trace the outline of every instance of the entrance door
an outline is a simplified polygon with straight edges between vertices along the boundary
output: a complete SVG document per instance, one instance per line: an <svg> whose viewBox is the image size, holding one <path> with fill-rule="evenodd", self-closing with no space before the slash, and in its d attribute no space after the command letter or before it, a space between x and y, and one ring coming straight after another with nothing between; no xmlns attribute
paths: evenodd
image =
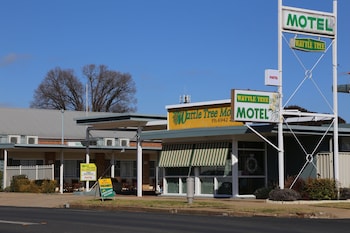
<svg viewBox="0 0 350 233"><path fill-rule="evenodd" d="M255 190L266 186L266 153L265 144L262 142L238 142L238 166L239 172L238 170L239 188L239 194L242 195L253 194Z"/></svg>

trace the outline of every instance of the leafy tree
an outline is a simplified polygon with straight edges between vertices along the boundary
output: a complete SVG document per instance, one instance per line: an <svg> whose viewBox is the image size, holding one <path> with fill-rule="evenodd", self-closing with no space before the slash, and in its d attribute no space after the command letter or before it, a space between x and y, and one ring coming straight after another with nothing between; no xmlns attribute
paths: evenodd
<svg viewBox="0 0 350 233"><path fill-rule="evenodd" d="M136 102L134 96L136 89L135 85L130 74L125 74L115 71L109 70L106 66L102 65L98 66L91 64L83 67L83 74L86 78L88 82L89 90L91 101L91 105L92 111L101 112L133 112L137 109L133 106Z"/></svg>
<svg viewBox="0 0 350 233"><path fill-rule="evenodd" d="M61 109L83 111L86 101L85 93L88 93L88 109L92 111L101 112L132 112L136 111L136 100L134 96L136 91L135 84L130 74L126 74L111 70L108 69L107 66L102 65L98 66L91 64L83 67L82 71L83 75L86 79L88 92L86 92L83 83L78 79L73 70L69 69L63 70L58 67L49 71L43 81L35 91L33 100L30 106L31 108L52 109Z"/></svg>
<svg viewBox="0 0 350 233"><path fill-rule="evenodd" d="M34 99L31 103L30 107L34 108L51 109L62 109L79 110L83 110L83 95L84 91L83 86L76 76L74 74L73 70L67 69L68 70L63 70L59 68L54 69L49 71L43 81L35 91L34 95Z"/></svg>

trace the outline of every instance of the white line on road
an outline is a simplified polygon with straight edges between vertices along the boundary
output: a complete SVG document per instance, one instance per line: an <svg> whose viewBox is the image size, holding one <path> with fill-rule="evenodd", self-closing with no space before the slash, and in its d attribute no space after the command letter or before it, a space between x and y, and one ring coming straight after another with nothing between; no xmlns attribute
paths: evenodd
<svg viewBox="0 0 350 233"><path fill-rule="evenodd" d="M6 224L10 224L25 225L36 225L41 224L43 223L28 222L16 221L12 221L0 220L0 224L2 223Z"/></svg>

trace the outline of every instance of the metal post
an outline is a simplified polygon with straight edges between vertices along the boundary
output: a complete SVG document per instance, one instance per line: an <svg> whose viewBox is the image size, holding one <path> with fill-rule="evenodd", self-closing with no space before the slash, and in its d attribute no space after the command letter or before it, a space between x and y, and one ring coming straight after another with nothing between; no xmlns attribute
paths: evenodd
<svg viewBox="0 0 350 233"><path fill-rule="evenodd" d="M64 154L63 149L62 147L60 158L60 193L63 194L64 178ZM61 134L61 144L63 147L64 143L64 109L61 109Z"/></svg>
<svg viewBox="0 0 350 233"><path fill-rule="evenodd" d="M339 179L339 155L338 134L338 100L337 95L338 97L337 86L337 65L338 67L337 60L337 23L339 22L335 22L335 29L334 27L335 32L334 39L332 47L333 61L333 100L334 122L334 136L333 134L334 140L334 172L334 178L337 184L338 190L338 198L339 196L339 183L338 185ZM337 20L337 0L333 0L333 11L335 19Z"/></svg>
<svg viewBox="0 0 350 233"><path fill-rule="evenodd" d="M231 161L232 179L232 197L238 197L239 195L239 183L238 164L238 156L237 141L238 140L234 139L232 141L232 146Z"/></svg>
<svg viewBox="0 0 350 233"><path fill-rule="evenodd" d="M143 171L142 166L142 153L141 140L140 136L141 132L141 127L138 127L137 132L137 195L138 197L142 197L142 175Z"/></svg>
<svg viewBox="0 0 350 233"><path fill-rule="evenodd" d="M3 164L4 162L3 167L4 165L3 169L4 167L3 176L3 189L7 188L6 187L7 179L7 167L8 153L6 149L5 149L3 153L4 153L4 159Z"/></svg>
<svg viewBox="0 0 350 233"><path fill-rule="evenodd" d="M110 161L111 165L111 178L115 178L115 156L114 151L111 156L111 163Z"/></svg>
<svg viewBox="0 0 350 233"><path fill-rule="evenodd" d="M85 159L87 164L89 164L90 160L89 151L89 143L90 145L89 134L90 129L89 126L86 130L86 159ZM86 191L88 192L90 191L89 182L90 181L86 181Z"/></svg>
<svg viewBox="0 0 350 233"><path fill-rule="evenodd" d="M280 85L278 86L279 100L279 113L278 134L278 149L279 147L278 156L278 164L279 180L278 184L280 189L284 189L284 152L283 131L283 105L282 96L283 98L282 89L282 85L283 87L282 80L282 0L278 0L278 69L279 73Z"/></svg>

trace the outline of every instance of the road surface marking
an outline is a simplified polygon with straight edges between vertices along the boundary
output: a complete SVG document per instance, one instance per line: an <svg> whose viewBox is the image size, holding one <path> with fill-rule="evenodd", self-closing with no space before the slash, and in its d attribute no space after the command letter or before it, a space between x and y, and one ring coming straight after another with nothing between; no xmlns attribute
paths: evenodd
<svg viewBox="0 0 350 233"><path fill-rule="evenodd" d="M28 222L16 221L12 221L0 220L0 223L9 224L25 225L36 225L41 224L43 223Z"/></svg>

